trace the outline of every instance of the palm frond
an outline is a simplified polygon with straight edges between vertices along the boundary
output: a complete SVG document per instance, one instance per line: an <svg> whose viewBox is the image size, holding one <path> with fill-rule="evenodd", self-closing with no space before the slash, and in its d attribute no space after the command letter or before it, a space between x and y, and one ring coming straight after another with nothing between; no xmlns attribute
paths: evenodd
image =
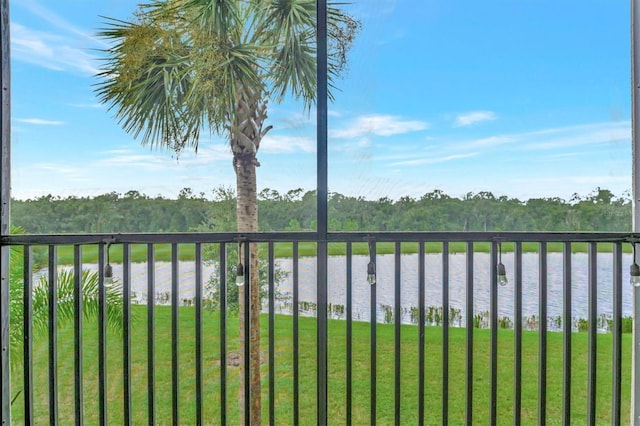
<svg viewBox="0 0 640 426"><path fill-rule="evenodd" d="M255 12L261 24L255 34L256 43L262 46L267 56L265 61L269 63L268 70L266 77L270 83L272 93L276 100L280 100L290 93L297 99L302 99L307 109L312 105L316 95L316 57L315 36L316 6L314 0L274 0L266 2L254 2Z"/></svg>
<svg viewBox="0 0 640 426"><path fill-rule="evenodd" d="M23 335L23 322L25 317L24 304L24 274L22 250L18 248L12 249L12 256L10 286L10 302L11 322L10 335L13 365L18 364L22 357L20 353L24 338L32 339L46 332L49 327L49 297L50 283L45 275L41 275L33 289L31 297L31 313L33 336L27 336ZM56 305L57 323L59 327L75 318L75 296L76 280L74 272L70 270L61 270L56 274L55 284L57 304ZM97 318L99 310L100 290L98 273L84 269L81 274L80 281L83 309L82 314L85 319ZM107 324L116 331L122 331L122 287L116 282L113 286L105 287L105 298L107 306Z"/></svg>
<svg viewBox="0 0 640 426"><path fill-rule="evenodd" d="M229 131L236 119L238 96L246 97L250 93L256 102L268 99L279 101L288 95L303 100L306 110L310 109L317 95L316 1L311 0L154 0L149 5L141 6L133 21L107 19L105 28L98 34L112 46L104 50L105 58L96 89L99 100L108 105L122 127L145 144L170 148L178 152L187 147L198 148L200 132L206 125L213 132L220 134ZM338 2L328 8L329 60L328 64L329 96L334 88L334 81L345 68L347 54L360 23L338 8Z"/></svg>
<svg viewBox="0 0 640 426"><path fill-rule="evenodd" d="M187 113L184 106L187 95L190 89L190 78L189 47L175 27L164 27L149 18L138 23L109 20L110 27L98 34L114 43L106 52L107 57L103 71L98 75L97 94L100 101L108 105L110 110L115 110L115 115L124 130L131 133L136 137L142 136L142 143L167 147L180 150L186 146L197 146L202 117L198 114Z"/></svg>
<svg viewBox="0 0 640 426"><path fill-rule="evenodd" d="M33 336L24 336L23 322L25 317L24 307L25 261L24 248L20 246L11 246L10 251L10 275L9 279L10 287L10 341L12 365L19 365L22 358L21 352L24 338L34 339L35 335L43 333L48 329L49 317L48 311L49 305L49 284L48 279L45 275L41 275L34 286L31 298L31 309ZM60 270L56 276L56 288L58 325L62 325L74 318L74 293L76 286L76 277L72 270ZM78 281L82 289L83 307L83 316L88 319L97 317L99 306L99 273L83 269ZM105 287L105 294L107 305L107 321L110 327L118 331L122 330L122 287L117 283L112 286ZM11 234L25 234L24 228L11 226Z"/></svg>
<svg viewBox="0 0 640 426"><path fill-rule="evenodd" d="M317 27L316 4L315 0L273 0L268 2L258 1L253 2L262 25L255 35L258 44L265 48L270 48L269 59L270 66L267 77L271 84L272 92L278 100L290 93L296 98L303 100L307 109L315 102L317 87L317 76L316 72L317 50L316 33ZM329 98L333 99L332 91L335 89L334 80L342 74L346 67L346 56L361 24L340 8L343 3L331 2L328 8L328 70Z"/></svg>
<svg viewBox="0 0 640 426"><path fill-rule="evenodd" d="M185 0L183 5L184 9L195 10L194 18L202 29L207 33L216 35L220 38L227 37L237 32L242 27L243 22L241 17L240 2L236 0Z"/></svg>
<svg viewBox="0 0 640 426"><path fill-rule="evenodd" d="M327 26L328 48L328 72L330 81L339 77L346 69L348 63L347 59L347 55L353 44L357 35L361 28L361 23L339 7L345 5L345 3L339 2L329 2L327 8Z"/></svg>
<svg viewBox="0 0 640 426"><path fill-rule="evenodd" d="M262 91L263 80L258 77L259 63L255 47L251 44L239 42L239 38L228 34L220 36L204 27L211 24L203 16L212 12L211 20L234 15L226 21L227 26L234 23L237 12L228 1L173 0L168 2L158 2L139 14L136 21L107 20L107 26L98 34L112 44L104 52L106 56L96 91L100 101L108 105L125 131L142 138L142 143L174 149L179 152L186 147L197 148L201 129L206 125L214 132L221 133L233 119L235 92L240 84ZM187 5L192 8L185 12Z"/></svg>

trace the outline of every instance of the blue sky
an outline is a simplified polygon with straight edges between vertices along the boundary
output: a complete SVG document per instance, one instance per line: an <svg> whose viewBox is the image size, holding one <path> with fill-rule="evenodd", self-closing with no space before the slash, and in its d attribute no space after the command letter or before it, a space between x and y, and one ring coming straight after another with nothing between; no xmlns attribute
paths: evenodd
<svg viewBox="0 0 640 426"><path fill-rule="evenodd" d="M570 197L574 192L584 196L599 186L620 195L631 188L630 19L628 2L605 0L482 0L355 0L348 9L362 21L362 30L351 53L350 65L329 111L329 190L366 198L420 196L437 188L455 197L481 190L523 199L535 197ZM154 196L175 197L183 186L210 195L212 187L235 186L230 151L223 138L204 132L197 155L187 152L177 159L171 152L143 147L120 128L110 112L98 103L93 91L102 41L94 36L106 17L129 18L137 2L132 0L12 0L11 4L12 86L12 187L14 197L23 199L47 194L86 196L135 190ZM315 189L315 114L306 115L299 103L288 101L270 105L270 122L274 127L260 146L257 186L284 192L293 188Z"/></svg>

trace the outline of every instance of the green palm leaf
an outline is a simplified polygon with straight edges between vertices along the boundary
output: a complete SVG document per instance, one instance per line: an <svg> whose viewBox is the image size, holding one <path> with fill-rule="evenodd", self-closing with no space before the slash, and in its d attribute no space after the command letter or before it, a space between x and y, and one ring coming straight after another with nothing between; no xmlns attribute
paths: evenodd
<svg viewBox="0 0 640 426"><path fill-rule="evenodd" d="M34 338L46 332L49 326L49 282L47 275L42 275L36 280L31 297L32 309L31 309L33 336L24 336L23 332L24 310L24 262L23 247L13 246L10 249L10 339L12 366L21 365L22 357L21 352L24 338ZM75 315L74 308L75 275L72 270L62 269L56 275L57 318L59 327L73 320ZM100 289L99 284L99 273L84 269L81 274L83 316L87 319L93 319L98 318ZM118 331L122 330L122 289L119 283L104 288L107 305L107 322L109 326ZM11 233L25 233L21 228L12 227Z"/></svg>

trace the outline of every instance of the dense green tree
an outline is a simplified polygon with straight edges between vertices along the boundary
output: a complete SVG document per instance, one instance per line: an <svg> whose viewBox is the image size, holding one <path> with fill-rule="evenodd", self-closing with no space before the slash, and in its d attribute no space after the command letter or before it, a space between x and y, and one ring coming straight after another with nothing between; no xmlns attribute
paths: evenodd
<svg viewBox="0 0 640 426"><path fill-rule="evenodd" d="M330 193L329 206L332 231L483 231L486 227L488 231L631 231L631 202L628 196L598 196L597 191L583 197L576 195L569 201L557 197L535 198L524 201L504 196L496 196L491 200L485 195L468 194L463 198L452 197L440 192L427 193L415 200L405 197L396 201L386 198L371 200L334 193ZM236 195L232 188L217 187L213 190L208 200L203 194L196 195L186 188L174 199L152 198L135 191L113 195L80 198L72 197L63 198L46 196L30 200L12 200L12 221L33 233L94 232L99 221L103 232L185 232L192 231L225 232L236 228ZM315 226L315 192L297 189L282 193L272 190L262 191L258 199L261 212L260 231L294 231L313 230ZM478 201L486 204L478 206ZM107 215L103 212L113 210Z"/></svg>

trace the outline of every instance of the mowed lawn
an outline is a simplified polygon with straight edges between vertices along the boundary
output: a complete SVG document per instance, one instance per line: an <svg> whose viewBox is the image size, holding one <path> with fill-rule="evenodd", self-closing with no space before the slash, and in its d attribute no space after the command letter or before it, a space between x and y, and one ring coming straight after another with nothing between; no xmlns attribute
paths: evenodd
<svg viewBox="0 0 640 426"><path fill-rule="evenodd" d="M278 315L275 328L275 424L293 424L293 320L291 316ZM220 424L220 334L218 313L206 311L203 317L203 408L204 424ZM171 314L169 306L156 306L155 347L156 424L171 424ZM181 307L179 323L180 375L180 424L195 424L195 311L193 307ZM346 321L329 320L329 385L329 424L346 424ZM370 323L353 322L353 424L370 424ZM316 425L316 323L314 318L300 317L300 425ZM135 320L132 332L132 388L133 424L147 424L147 345L146 306L133 306ZM377 328L377 422L381 425L394 424L394 326L379 324ZM417 425L418 407L418 326L403 324L401 334L401 424ZM442 327L426 327L425 402L426 424L442 424ZM466 362L466 329L450 328L449 388L449 424L465 424ZM69 324L58 331L58 403L60 424L72 424L74 412L73 326ZM98 363L97 326L95 321L85 321L83 337L83 387L84 417L86 424L98 424ZM490 330L474 329L474 373L473 388L474 424L488 424L489 406L489 368ZM523 359L522 424L537 424L538 366L538 333L525 330L523 334ZM513 359L514 331L499 330L498 409L499 424L513 424ZM573 333L572 378L572 424L586 425L587 401L587 333ZM108 424L121 424L123 408L122 341L120 333L110 331L108 337ZM560 424L562 412L562 333L548 333L547 424ZM612 383L612 334L599 334L597 358L597 424L610 423ZM48 423L48 347L46 336L39 336L34 343L34 407L36 424ZM622 423L629 423L631 335L623 335ZM229 424L238 424L238 367L230 366L227 370L227 420ZM263 357L263 418L268 424L268 317L262 317ZM236 316L230 316L227 323L228 350L238 352L238 325ZM14 425L23 423L23 393L12 406ZM13 372L13 395L22 389L22 366L16 365Z"/></svg>
<svg viewBox="0 0 640 426"><path fill-rule="evenodd" d="M74 261L74 251L73 246L57 246L58 264L63 265L72 265ZM154 244L154 255L156 261L171 261L171 244ZM131 257L133 262L145 262L147 258L147 244L131 244ZM82 251L82 262L87 263L98 263L98 245L85 245ZM179 260L192 261L195 257L195 244L179 244ZM274 254L276 258L292 257L292 243L274 243ZM299 256L317 256L316 243L310 242L299 242ZM376 247L376 254L393 254L395 250L395 242L377 242ZM346 243L329 243L329 256L344 256L346 252ZM436 254L442 253L442 242L426 242L424 246L425 253ZM450 253L464 253L467 249L467 244L463 242L450 242L448 248ZM418 243L407 242L401 245L402 254L418 254ZM488 242L477 242L473 245L475 253L490 253L492 244ZM352 249L353 255L368 255L368 245L364 243L353 243ZM121 263L123 257L121 249L116 246L110 249L110 260L115 263ZM572 253L588 253L588 243L580 242L571 243ZM522 251L526 253L537 252L540 246L538 242L522 242ZM561 253L564 249L564 243L549 242L546 249L550 253ZM598 243L597 248L599 253L611 253L614 245L610 243ZM502 253L514 252L514 243L506 242L501 245ZM623 243L622 248L624 253L631 253L631 246ZM259 244L262 250L266 255L266 244ZM44 259L44 246L39 250Z"/></svg>

